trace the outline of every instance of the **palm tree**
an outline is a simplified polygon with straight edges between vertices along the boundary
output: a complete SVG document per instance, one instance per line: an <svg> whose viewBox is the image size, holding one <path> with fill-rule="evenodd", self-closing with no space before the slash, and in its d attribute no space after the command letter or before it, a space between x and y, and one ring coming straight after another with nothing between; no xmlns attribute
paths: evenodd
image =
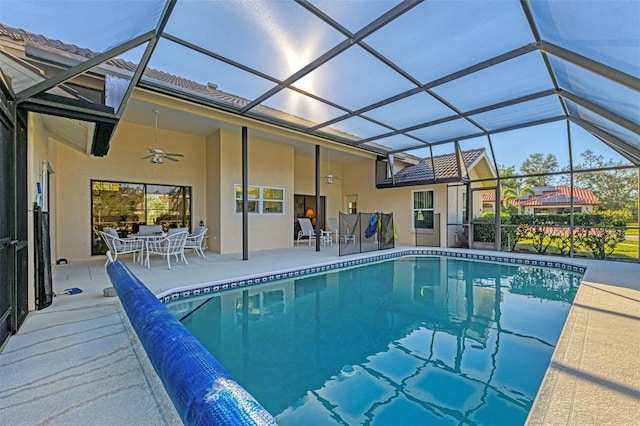
<svg viewBox="0 0 640 426"><path fill-rule="evenodd" d="M520 188L504 188L502 192L502 196L503 204L504 209L509 209L512 200L516 200L524 197L528 195L535 195L535 191L531 188L527 186ZM517 209L517 213L521 215L521 207L518 202Z"/></svg>

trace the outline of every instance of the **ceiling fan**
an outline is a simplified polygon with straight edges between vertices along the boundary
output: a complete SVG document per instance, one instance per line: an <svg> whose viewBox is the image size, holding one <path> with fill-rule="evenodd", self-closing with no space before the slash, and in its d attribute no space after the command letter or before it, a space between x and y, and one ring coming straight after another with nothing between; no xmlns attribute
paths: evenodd
<svg viewBox="0 0 640 426"><path fill-rule="evenodd" d="M162 150L155 148L153 149L148 147L149 155L141 158L146 159L151 158L150 162L154 164L164 164L164 158L175 162L180 161L173 157L184 157L184 155L179 153L166 153Z"/></svg>
<svg viewBox="0 0 640 426"><path fill-rule="evenodd" d="M158 134L158 118L159 110L155 109L153 111L155 115L155 148L148 148L149 154L141 158L144 159L150 159L150 162L154 164L163 164L165 159L170 160L175 162L179 161L176 157L184 157L184 155L179 153L166 153L162 150L157 148Z"/></svg>
<svg viewBox="0 0 640 426"><path fill-rule="evenodd" d="M334 180L341 180L341 178L335 175L331 174L330 167L330 152L327 152L328 158L328 162L327 175L320 177L324 179L326 184L333 184Z"/></svg>

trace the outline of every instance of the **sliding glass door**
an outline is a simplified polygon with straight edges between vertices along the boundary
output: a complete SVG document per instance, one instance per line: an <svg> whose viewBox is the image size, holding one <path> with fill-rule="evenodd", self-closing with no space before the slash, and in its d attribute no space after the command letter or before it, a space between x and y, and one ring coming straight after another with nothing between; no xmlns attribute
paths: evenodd
<svg viewBox="0 0 640 426"><path fill-rule="evenodd" d="M191 228L191 187L105 181L92 181L92 255L106 254L106 247L100 237L99 231L106 227L114 228L122 238L131 233L137 233L140 225L162 225L165 232L170 228L179 227L186 227Z"/></svg>

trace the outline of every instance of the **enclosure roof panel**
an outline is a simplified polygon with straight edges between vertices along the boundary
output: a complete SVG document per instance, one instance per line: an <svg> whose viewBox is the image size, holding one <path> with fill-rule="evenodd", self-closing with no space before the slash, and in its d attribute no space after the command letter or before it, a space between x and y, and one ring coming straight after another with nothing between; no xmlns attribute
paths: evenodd
<svg viewBox="0 0 640 426"><path fill-rule="evenodd" d="M26 0L0 3L0 38L17 49L22 48L32 64L56 64L42 67L43 82L36 79L16 92L20 100L37 97L81 75L102 76L106 82L103 103L112 107L119 118L134 87L142 87L315 135L384 155L396 153L419 157L425 147L465 140L563 119L578 125L637 165L640 160L640 2L594 0L578 1L411 1L339 2L319 0L275 1L221 1L151 0L132 2L113 0L94 2Z"/></svg>

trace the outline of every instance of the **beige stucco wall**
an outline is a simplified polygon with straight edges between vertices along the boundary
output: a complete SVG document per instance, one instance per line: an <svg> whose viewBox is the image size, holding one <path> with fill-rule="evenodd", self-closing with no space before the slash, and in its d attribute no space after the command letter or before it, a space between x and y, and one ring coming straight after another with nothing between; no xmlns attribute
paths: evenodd
<svg viewBox="0 0 640 426"><path fill-rule="evenodd" d="M205 147L206 155L206 169L205 173L206 185L206 218L205 223L208 228L207 235L205 243L209 250L218 253L220 252L220 229L221 225L220 210L220 193L221 171L219 166L220 162L220 144L221 132L217 131L206 138L206 143Z"/></svg>
<svg viewBox="0 0 640 426"><path fill-rule="evenodd" d="M344 195L358 195L358 211L366 213L373 212L393 213L394 223L396 225L398 238L395 244L408 245L415 245L415 231L412 223L413 191L434 190L434 207L435 213L439 213L441 218L440 239L442 245L446 244L447 191L445 184L379 189L375 188L375 160L368 159L350 163L342 168L344 177L342 189Z"/></svg>
<svg viewBox="0 0 640 426"><path fill-rule="evenodd" d="M55 241L57 237L57 230L55 224L57 216L56 174L57 142L49 137L39 114L28 113L27 170L27 179L28 231L28 242L34 242L33 206L37 199L37 183L41 181L45 160L53 171L49 178L49 185L50 189L48 202L50 218L50 241ZM28 269L29 289L34 288L34 262L35 256L33 244L28 244ZM35 309L35 293L29 290L29 310ZM50 248L52 262L56 263L57 256L57 248L53 244Z"/></svg>
<svg viewBox="0 0 640 426"><path fill-rule="evenodd" d="M331 174L340 178L335 178L332 184L327 184L325 180L321 178L320 191L320 195L326 197L325 213L327 218L338 218L340 212L345 210L342 198L343 176L343 166L333 161L330 165ZM296 157L294 164L294 193L300 195L306 195L315 196L315 158L305 157ZM320 176L326 176L329 166L328 161L321 161L320 166Z"/></svg>
<svg viewBox="0 0 640 426"><path fill-rule="evenodd" d="M248 222L249 250L260 250L292 246L293 200L294 179L293 175L294 163L294 149L291 145L261 138L254 135L249 130L248 141L248 185L283 188L285 195L285 214L250 214ZM242 252L242 214L235 213L235 184L242 185L242 142L241 133L223 129L219 133L219 140L210 137L209 144L219 145L220 189L220 215L219 235L211 234L211 238L219 238L220 253Z"/></svg>
<svg viewBox="0 0 640 426"><path fill-rule="evenodd" d="M526 214L535 214L535 209L548 209L554 211L557 209L562 209L571 210L571 204L556 204L558 205L536 206L525 206L523 213ZM581 209L581 213L593 213L593 205L575 205L573 209Z"/></svg>
<svg viewBox="0 0 640 426"><path fill-rule="evenodd" d="M114 135L108 155L104 157L90 157L62 143L57 143L56 182L57 206L56 228L60 230L55 241L57 256L73 260L81 260L90 258L92 233L91 220L91 195L90 180L94 179L118 181L192 186L192 218L195 224L205 217L205 149L204 138L192 135L158 129L158 147L168 152L182 152L185 157L176 163L168 161L161 165L155 165L146 160L141 159L154 144L154 128L121 121Z"/></svg>

